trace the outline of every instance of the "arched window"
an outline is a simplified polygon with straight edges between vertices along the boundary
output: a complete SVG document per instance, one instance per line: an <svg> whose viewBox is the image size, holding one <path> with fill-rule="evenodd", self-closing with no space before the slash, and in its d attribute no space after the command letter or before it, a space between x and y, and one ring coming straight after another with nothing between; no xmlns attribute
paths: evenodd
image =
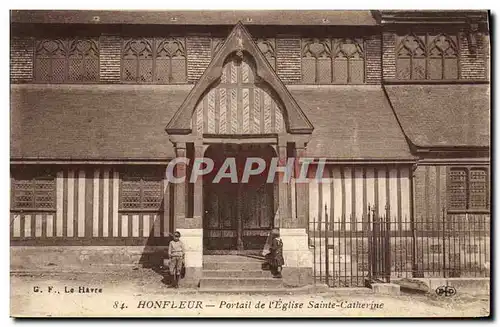
<svg viewBox="0 0 500 327"><path fill-rule="evenodd" d="M456 38L451 37L444 34L441 34L434 37L430 37L431 41L429 47L429 79L458 79L458 51L456 42Z"/></svg>
<svg viewBox="0 0 500 327"><path fill-rule="evenodd" d="M36 41L34 73L35 81L42 82L58 83L71 82L97 82L99 79L99 47L97 39L91 38L76 38L74 39L42 39Z"/></svg>
<svg viewBox="0 0 500 327"><path fill-rule="evenodd" d="M333 55L333 82L341 84L359 84L364 82L364 60L363 39L356 39L342 38L342 39L333 39L334 48Z"/></svg>
<svg viewBox="0 0 500 327"><path fill-rule="evenodd" d="M457 37L453 35L424 33L418 34L411 33L397 38L396 55L396 75L397 79L406 80L424 80L429 79L433 80L454 79L458 79L458 48Z"/></svg>
<svg viewBox="0 0 500 327"><path fill-rule="evenodd" d="M98 44L97 40L91 39L78 39L74 40L71 40L69 44L69 81L97 81L99 77L99 57Z"/></svg>
<svg viewBox="0 0 500 327"><path fill-rule="evenodd" d="M425 36L417 36L413 34L409 34L402 38L397 49L397 61L396 63L397 79L406 79L417 80L426 78L426 55Z"/></svg>
<svg viewBox="0 0 500 327"><path fill-rule="evenodd" d="M350 38L318 39L317 38L303 40L302 53L302 82L306 84L359 84L364 83L365 68L364 61L364 42L362 39Z"/></svg>
<svg viewBox="0 0 500 327"><path fill-rule="evenodd" d="M152 39L144 39L125 39L124 42L123 54L122 77L123 81L130 81L142 83L153 82L153 54Z"/></svg>
<svg viewBox="0 0 500 327"><path fill-rule="evenodd" d="M308 84L322 84L331 83L332 78L331 69L331 41L329 40L311 39L304 42L302 53L302 82Z"/></svg>
<svg viewBox="0 0 500 327"><path fill-rule="evenodd" d="M124 39L122 57L122 80L126 82L169 84L186 83L187 79L185 40L181 38L128 38Z"/></svg>
<svg viewBox="0 0 500 327"><path fill-rule="evenodd" d="M67 74L66 69L66 60L67 44L66 40L58 39L46 39L36 41L35 77L36 81L49 82L64 82Z"/></svg>
<svg viewBox="0 0 500 327"><path fill-rule="evenodd" d="M170 84L181 83L185 83L187 78L186 69L186 53L184 43L179 39L163 39L157 40L156 51L156 66L155 79L157 82Z"/></svg>

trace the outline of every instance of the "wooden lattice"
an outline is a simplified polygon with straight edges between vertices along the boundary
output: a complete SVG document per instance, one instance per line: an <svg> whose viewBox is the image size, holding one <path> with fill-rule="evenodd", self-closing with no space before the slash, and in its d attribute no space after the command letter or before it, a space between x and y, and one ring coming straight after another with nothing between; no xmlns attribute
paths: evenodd
<svg viewBox="0 0 500 327"><path fill-rule="evenodd" d="M322 39L315 38L311 39L302 39L302 82L306 84L360 84L364 83L365 75L365 65L364 40L360 38L324 38Z"/></svg>
<svg viewBox="0 0 500 327"><path fill-rule="evenodd" d="M458 79L458 43L456 35L425 33L409 33L409 34L397 37L396 52L396 76L398 79L419 80L432 79L436 80L447 79Z"/></svg>
<svg viewBox="0 0 500 327"><path fill-rule="evenodd" d="M13 185L13 204L12 202L13 209L20 210L24 209L31 210L55 210L55 201L56 187L55 178L52 176L45 176L31 179L24 179L14 180Z"/></svg>
<svg viewBox="0 0 500 327"><path fill-rule="evenodd" d="M143 176L139 176L124 176L121 182L120 189L120 208L123 210L160 210L163 197L163 182L159 177Z"/></svg>
<svg viewBox="0 0 500 327"><path fill-rule="evenodd" d="M489 204L488 197L489 199L488 174L486 168L454 168L450 170L448 193L449 191L449 209L468 210L488 210Z"/></svg>
<svg viewBox="0 0 500 327"><path fill-rule="evenodd" d="M36 41L34 73L35 81L41 82L62 83L68 82L72 83L79 82L97 82L99 79L99 46L97 38L75 38L71 39L40 39Z"/></svg>
<svg viewBox="0 0 500 327"><path fill-rule="evenodd" d="M166 84L187 83L187 78L186 50L184 38L127 38L123 40L122 63L122 80L126 82Z"/></svg>

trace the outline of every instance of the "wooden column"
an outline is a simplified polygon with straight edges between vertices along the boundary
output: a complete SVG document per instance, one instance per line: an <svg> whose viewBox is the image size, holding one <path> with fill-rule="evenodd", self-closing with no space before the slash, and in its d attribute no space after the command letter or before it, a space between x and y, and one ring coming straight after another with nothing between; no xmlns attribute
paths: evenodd
<svg viewBox="0 0 500 327"><path fill-rule="evenodd" d="M295 171L296 185L295 184L296 196L297 220L295 223L295 227L300 228L307 228L308 220L307 210L309 197L308 192L308 183L306 177L306 181L301 181L299 178L303 164L300 163L300 159L306 157L306 150L304 142L296 142L296 150L295 167L298 167Z"/></svg>
<svg viewBox="0 0 500 327"><path fill-rule="evenodd" d="M277 227L285 228L289 228L292 223L291 205L290 190L290 183L283 180L285 173L283 172L279 172L278 175L279 201L279 224ZM278 144L278 152L279 160L278 167L285 168L287 163L287 145L286 141L280 141Z"/></svg>
<svg viewBox="0 0 500 327"><path fill-rule="evenodd" d="M174 231L178 228L183 228L186 217L186 184L188 181L186 176L185 182L179 183L175 183L174 186L175 191L174 194ZM176 158L186 158L186 142L177 142L175 145ZM178 162L175 167L175 176L178 178L185 177L187 168L186 164L182 162Z"/></svg>
<svg viewBox="0 0 500 327"><path fill-rule="evenodd" d="M203 216L203 176L198 176L195 182L194 188L193 203L194 206L193 211L193 218L201 220ZM196 141L194 144L194 160L201 160L204 155L204 151L205 147L201 141Z"/></svg>

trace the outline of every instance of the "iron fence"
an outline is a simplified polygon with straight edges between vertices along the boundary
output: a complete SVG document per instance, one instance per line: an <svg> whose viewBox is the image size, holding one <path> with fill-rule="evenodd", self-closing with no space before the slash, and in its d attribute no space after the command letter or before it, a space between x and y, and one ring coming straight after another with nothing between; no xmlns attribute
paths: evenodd
<svg viewBox="0 0 500 327"><path fill-rule="evenodd" d="M386 215L379 215L373 206L365 217L357 220L329 219L328 208L325 207L324 219L314 220L309 223L309 240L313 255L313 275L315 280L325 283L332 287L350 287L365 286L368 280L376 280L384 282L399 278L444 277L490 277L490 215L486 213L456 212L452 213L443 208L440 216L431 221L419 219L413 221L395 218L389 219L389 209Z"/></svg>

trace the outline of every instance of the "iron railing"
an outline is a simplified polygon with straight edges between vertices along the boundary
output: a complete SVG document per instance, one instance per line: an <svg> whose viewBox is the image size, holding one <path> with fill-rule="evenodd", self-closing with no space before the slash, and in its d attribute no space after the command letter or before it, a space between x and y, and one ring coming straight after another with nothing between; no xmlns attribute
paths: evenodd
<svg viewBox="0 0 500 327"><path fill-rule="evenodd" d="M433 277L490 277L490 213L456 212L452 213L443 208L440 216L432 220L417 219L413 221L387 219L389 211L386 207L386 215L379 215L373 207L369 208L367 216L358 220L329 219L328 208L325 207L325 215L319 220L313 219L309 224L309 241L313 256L313 275L315 281L325 283L332 287L355 287L364 286L371 280L388 282L392 279L404 278Z"/></svg>

